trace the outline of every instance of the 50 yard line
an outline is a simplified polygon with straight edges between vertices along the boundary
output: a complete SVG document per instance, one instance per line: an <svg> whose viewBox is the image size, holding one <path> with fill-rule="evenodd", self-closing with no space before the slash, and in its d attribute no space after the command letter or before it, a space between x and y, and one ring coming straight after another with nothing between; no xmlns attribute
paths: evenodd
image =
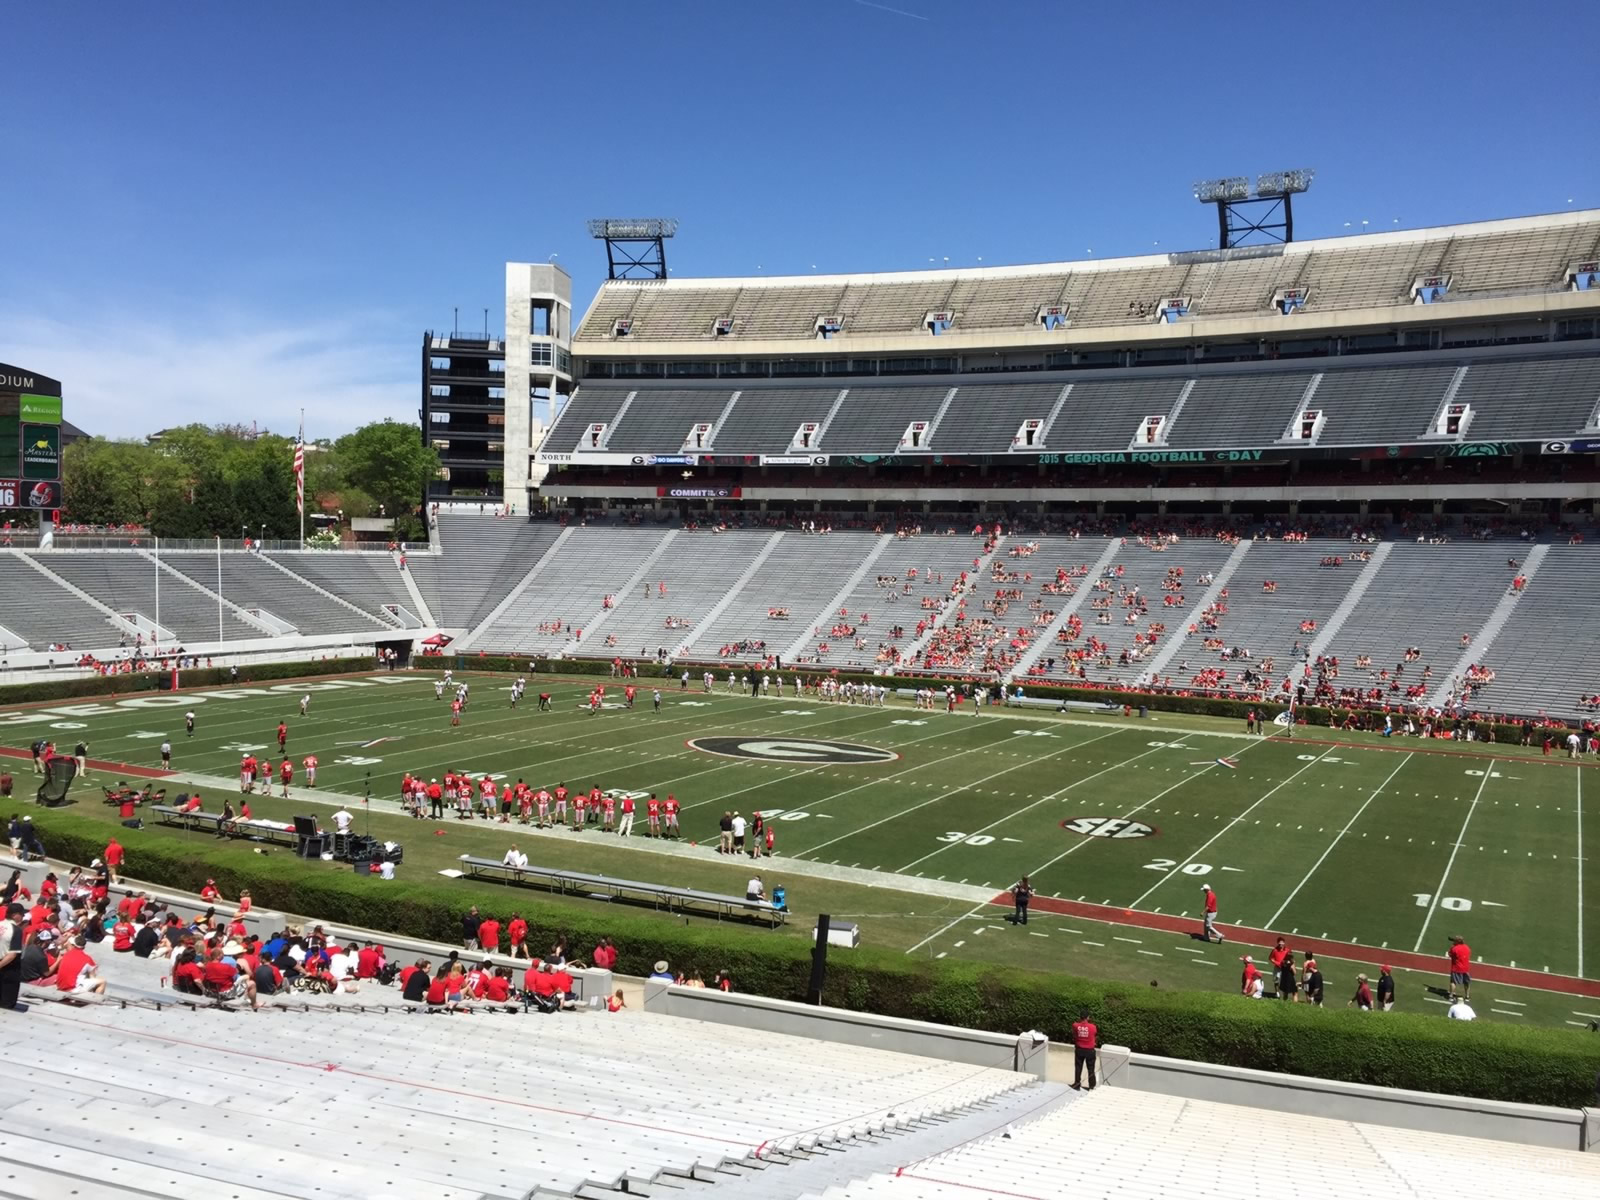
<svg viewBox="0 0 1600 1200"><path fill-rule="evenodd" d="M1433 915L1437 911L1440 899L1469 824L1489 779L1493 774L1493 766L1496 759L1491 758L1483 771L1482 780L1470 806L1466 817L1455 841L1440 882L1433 895L1413 952L1419 952L1427 933Z"/></svg>

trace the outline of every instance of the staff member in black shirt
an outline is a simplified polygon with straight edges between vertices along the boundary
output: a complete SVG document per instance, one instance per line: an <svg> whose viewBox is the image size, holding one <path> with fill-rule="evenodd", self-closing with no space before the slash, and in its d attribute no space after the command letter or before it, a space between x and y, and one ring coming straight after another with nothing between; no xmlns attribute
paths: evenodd
<svg viewBox="0 0 1600 1200"><path fill-rule="evenodd" d="M1014 924L1025 926L1028 922L1028 910L1033 890L1028 876L1023 876L1012 890L1015 905Z"/></svg>
<svg viewBox="0 0 1600 1200"><path fill-rule="evenodd" d="M1386 1011L1392 1010L1395 1003L1395 984L1391 972L1391 967L1387 964L1379 966L1380 974L1377 982L1376 999L1376 1005L1379 1010Z"/></svg>

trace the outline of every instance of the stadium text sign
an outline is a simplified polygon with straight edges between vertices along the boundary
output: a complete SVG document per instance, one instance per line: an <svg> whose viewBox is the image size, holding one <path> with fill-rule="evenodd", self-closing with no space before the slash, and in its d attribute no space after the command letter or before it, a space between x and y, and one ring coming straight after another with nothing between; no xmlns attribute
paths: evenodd
<svg viewBox="0 0 1600 1200"><path fill-rule="evenodd" d="M720 736L695 738L685 743L691 748L714 755L759 761L798 764L862 764L892 762L900 757L897 753L880 748L845 742L804 739Z"/></svg>
<svg viewBox="0 0 1600 1200"><path fill-rule="evenodd" d="M1193 463L1226 462L1252 463L1261 461L1266 453L1261 450L1224 450L1220 451L1158 451L1088 452L1039 455L1041 465L1076 465L1150 463Z"/></svg>

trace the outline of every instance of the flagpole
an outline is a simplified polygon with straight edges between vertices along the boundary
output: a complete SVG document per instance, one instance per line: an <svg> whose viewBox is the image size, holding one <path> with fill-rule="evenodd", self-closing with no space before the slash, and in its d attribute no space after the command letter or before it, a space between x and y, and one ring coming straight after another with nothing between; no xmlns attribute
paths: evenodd
<svg viewBox="0 0 1600 1200"><path fill-rule="evenodd" d="M159 552L159 537L152 538L154 543L155 598L155 622L154 641L159 644L161 629L160 616L160 573Z"/></svg>
<svg viewBox="0 0 1600 1200"><path fill-rule="evenodd" d="M305 518L304 495L304 469L302 456L299 479L297 483L299 503L299 544L298 549L303 549L305 544ZM299 440L301 454L304 454L304 407L301 408L300 433Z"/></svg>

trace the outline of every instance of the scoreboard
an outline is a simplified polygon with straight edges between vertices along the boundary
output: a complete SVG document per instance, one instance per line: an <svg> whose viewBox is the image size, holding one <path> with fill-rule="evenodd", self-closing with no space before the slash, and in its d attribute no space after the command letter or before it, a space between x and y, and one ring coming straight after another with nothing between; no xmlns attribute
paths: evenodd
<svg viewBox="0 0 1600 1200"><path fill-rule="evenodd" d="M0 362L0 509L27 508L50 511L61 507L61 443L62 401L59 381Z"/></svg>

